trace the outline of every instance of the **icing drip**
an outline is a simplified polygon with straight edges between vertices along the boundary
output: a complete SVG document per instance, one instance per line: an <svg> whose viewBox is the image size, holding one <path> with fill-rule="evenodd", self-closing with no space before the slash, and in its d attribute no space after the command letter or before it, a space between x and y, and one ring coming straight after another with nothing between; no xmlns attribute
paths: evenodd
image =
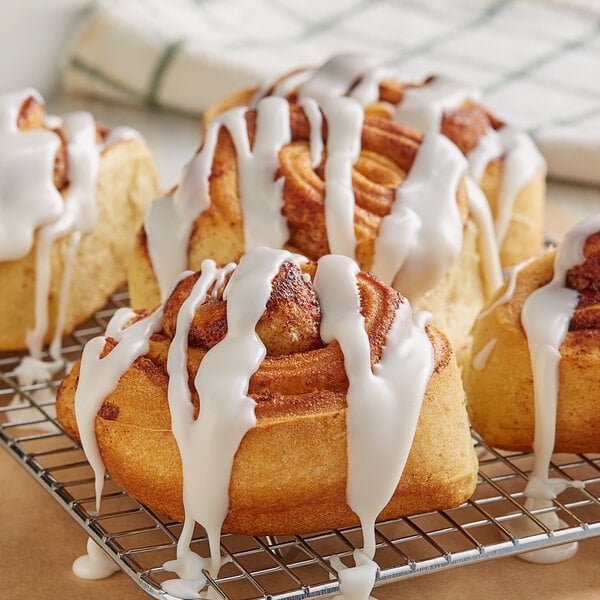
<svg viewBox="0 0 600 600"><path fill-rule="evenodd" d="M60 138L56 133L46 130L38 130L20 131L17 127L17 119L22 105L29 97L33 97L39 105L43 105L43 100L35 90L29 89L0 96L0 261L16 260L27 255L33 246L34 233L37 228L52 222L60 216L63 209L63 199L54 185L54 164L55 156L60 146Z"/></svg>
<svg viewBox="0 0 600 600"><path fill-rule="evenodd" d="M89 113L79 112L66 116L62 125L68 140L67 151L69 186L64 203L64 208L59 218L40 229L36 248L36 277L35 328L27 334L27 346L32 357L40 358L44 337L48 328L48 299L50 287L50 255L53 244L60 238L70 235L69 246L66 251L57 322L51 348L53 358L59 361L61 341L73 263L81 237L93 230L96 220L95 188L99 159L96 143L96 128L94 119Z"/></svg>
<svg viewBox="0 0 600 600"><path fill-rule="evenodd" d="M272 281L284 260L289 260L292 256L287 252L262 247L251 251L242 258L225 289L224 297L227 301L227 332L224 338L207 352L199 366L194 382L201 404L198 418L194 419L187 380L186 358L188 330L196 308L205 299L207 290L215 281L214 266L207 262L203 264L202 274L179 313L175 338L170 346L167 367L169 374L169 404L173 430L181 455L184 479L183 495L185 512L185 523L177 546L177 561L168 565L169 570L175 570L183 580L201 580L201 570L197 569L206 562L191 557L192 552L189 547L195 522L200 523L207 532L211 556L208 570L215 576L221 565L219 546L221 527L227 513L229 504L229 483L235 454L244 435L256 422L254 412L255 402L247 394L250 377L257 370L266 354L265 346L255 331L256 324L263 314L272 289Z"/></svg>
<svg viewBox="0 0 600 600"><path fill-rule="evenodd" d="M257 124L254 145L252 152L249 147L245 121L242 126L230 130L235 143L240 167L240 196L244 219L245 249L249 250L264 245L278 248L283 246L289 236L286 221L281 212L283 205L283 178L275 179L274 175L279 167L278 152L285 145L291 140L289 105L287 100L273 97L261 100L257 106Z"/></svg>
<svg viewBox="0 0 600 600"><path fill-rule="evenodd" d="M402 101L395 109L394 120L404 123L425 133L440 131L444 112L456 110L468 101L477 102L481 101L481 94L477 89L471 88L461 83L445 77L437 76L422 86L405 88Z"/></svg>
<svg viewBox="0 0 600 600"><path fill-rule="evenodd" d="M373 559L375 552L374 524L378 515L390 500L400 480L412 443L424 393L433 368L433 350L422 324L414 325L408 300L403 299L397 311L379 362L371 369L370 345L360 310L360 297L356 279L358 268L352 260L342 256L326 255L319 260L314 285L322 310L321 337L325 342L338 341L344 356L344 363L349 382L347 396L348 466L347 501L350 507L359 517L363 531L364 553L369 561Z"/></svg>
<svg viewBox="0 0 600 600"><path fill-rule="evenodd" d="M107 338L101 335L89 341L84 347L74 405L77 424L83 450L94 472L95 479L96 511L99 513L104 480L105 468L98 447L95 431L95 420L104 400L115 388L120 378L137 358L147 353L151 335L159 331L162 325L162 305L155 313L135 323L126 329L122 329L127 309L114 314L119 326L109 325L109 330L119 342L106 356L101 357ZM133 311L129 311L127 322L136 315Z"/></svg>
<svg viewBox="0 0 600 600"><path fill-rule="evenodd" d="M532 140L526 133L510 126L504 126L497 130L491 129L479 140L478 144L467 156L470 166L470 173L478 183L482 180L485 170L490 161L500 157L504 158L502 182L498 194L498 207L495 221L496 235L499 245L503 242L511 220L512 210L516 197L524 186L532 179L539 170L546 170L545 161Z"/></svg>
<svg viewBox="0 0 600 600"><path fill-rule="evenodd" d="M289 104L283 98L269 97L259 101L257 105L257 125L254 148L250 148L245 118L246 108L236 108L217 116L208 126L202 149L190 162L185 169L181 185L175 195L159 199L152 204L146 216L145 223L150 258L158 281L162 299L164 300L176 275L187 267L187 252L192 226L196 218L210 206L209 180L220 128L225 127L229 132L235 145L239 169L239 187L243 217L246 251L261 245L282 247L288 238L287 222L281 213L283 202L282 197L283 179L274 179L278 166L278 153L281 147L290 141Z"/></svg>
<svg viewBox="0 0 600 600"><path fill-rule="evenodd" d="M475 371L483 371L487 364L487 362L495 347L498 339L492 339L484 346L478 354L474 357L472 362L472 366Z"/></svg>
<svg viewBox="0 0 600 600"><path fill-rule="evenodd" d="M581 222L568 232L561 244L555 258L553 279L546 285L534 291L524 303L521 319L527 338L533 374L535 426L534 443L534 464L525 490L526 508L531 510L551 507L554 498L568 487L583 488L582 482L549 477L550 462L554 448L559 384L560 347L568 331L569 325L578 302L578 292L565 287L566 274L570 269L584 261L583 248L587 238L600 229L600 214ZM577 544L573 543L555 548L527 553L520 557L531 562L552 563L568 559L576 552ZM554 511L537 516L551 530L566 526ZM532 523L521 527L527 529L526 533L533 534Z"/></svg>
<svg viewBox="0 0 600 600"><path fill-rule="evenodd" d="M600 214L581 222L569 231L560 245L555 258L553 279L550 283L534 291L526 300L522 310L521 321L527 337L533 375L535 412L534 463L530 479L525 491L527 497L536 500L551 500L568 486L582 487L581 482L571 482L561 479L548 479L548 471L554 446L559 379L560 347L565 336L578 301L578 292L564 286L568 270L584 261L583 247L587 238L600 229Z"/></svg>
<svg viewBox="0 0 600 600"><path fill-rule="evenodd" d="M304 111L310 124L310 145L311 164L314 169L321 163L324 146L322 134L322 115L318 103L314 100L306 98L300 101L300 105Z"/></svg>
<svg viewBox="0 0 600 600"><path fill-rule="evenodd" d="M483 271L488 297L503 284L503 278L497 242L494 229L494 225L489 205L486 198L481 189L470 177L466 177L467 190L469 205L469 210L479 228L479 245L483 263Z"/></svg>
<svg viewBox="0 0 600 600"><path fill-rule="evenodd" d="M143 139L138 131L130 127L124 126L120 126L114 128L109 131L101 145L101 151L113 145L122 141L135 140L143 141Z"/></svg>
<svg viewBox="0 0 600 600"><path fill-rule="evenodd" d="M62 128L66 142L68 188L63 197L54 184L54 162L61 143L60 135L46 129L18 130L17 122L21 107L30 96L42 107L44 99L34 90L28 90L0 96L0 211L0 261L21 259L35 248L35 302L34 329L28 332L26 341L30 356L24 358L16 371L20 381L24 383L48 379L62 366L61 353L62 335L66 317L73 266L82 237L92 231L96 222L95 189L99 163L99 152L112 143L140 135L128 128L118 128L109 134L103 145L98 146L95 120L88 112L75 112L61 119L53 116L46 116L46 127ZM49 324L48 304L51 282L51 252L54 244L59 238L69 237L64 251L62 277L58 300L56 323L49 351L53 361L41 361L42 348ZM33 242L36 229L38 234L35 246Z"/></svg>
<svg viewBox="0 0 600 600"><path fill-rule="evenodd" d="M87 554L79 557L73 562L72 568L75 575L83 579L93 580L102 579L110 576L119 569L116 563L105 554L95 541L88 537L87 546Z"/></svg>
<svg viewBox="0 0 600 600"><path fill-rule="evenodd" d="M328 123L327 156L325 167L325 213L329 252L354 258L356 243L354 228L354 213L355 201L352 183L352 167L360 155L362 126L364 114L359 104L353 100L346 98L335 98L324 101L322 107Z"/></svg>
<svg viewBox="0 0 600 600"><path fill-rule="evenodd" d="M356 567L348 567L342 562L338 556L333 556L330 560L331 565L337 572L339 580L340 595L334 596L334 599L341 600L374 600L369 595L374 586L376 580L378 565L367 557L365 553L360 550L355 550L353 555Z"/></svg>
<svg viewBox="0 0 600 600"><path fill-rule="evenodd" d="M442 278L459 254L462 244L462 224L456 200L456 191L461 177L466 169L466 161L458 149L444 136L434 133L426 134L418 150L415 160L407 178L397 190L395 200L390 214L383 218L375 245L375 256L372 272L387 283L391 283L412 301L434 286Z"/></svg>

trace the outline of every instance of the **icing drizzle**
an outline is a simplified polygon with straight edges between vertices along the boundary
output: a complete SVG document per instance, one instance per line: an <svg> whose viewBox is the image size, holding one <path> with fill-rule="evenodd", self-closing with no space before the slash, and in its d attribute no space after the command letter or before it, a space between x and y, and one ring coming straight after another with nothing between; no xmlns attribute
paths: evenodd
<svg viewBox="0 0 600 600"><path fill-rule="evenodd" d="M127 128L116 128L99 147L97 143L96 123L88 112L74 112L62 118L45 116L47 127L61 128L66 142L68 186L63 197L54 184L54 167L56 154L61 144L61 138L56 132L43 128L22 131L18 127L18 117L24 103L32 97L39 106L45 105L43 99L35 89L26 90L0 95L0 261L18 260L28 255L33 249L35 253L35 303L34 328L27 333L26 342L29 354L15 370L22 384L49 378L62 366L61 347L73 266L82 237L92 231L96 222L95 188L99 162L99 153L110 144L139 135ZM60 238L68 238L63 257L63 269L54 332L49 351L53 361L41 361L42 349L49 325L48 303L51 283L51 254L54 243Z"/></svg>
<svg viewBox="0 0 600 600"><path fill-rule="evenodd" d="M383 218L375 247L375 257L372 272L385 282L393 282L395 288L399 290L413 302L439 281L454 262L462 247L462 223L456 200L456 191L461 177L466 170L466 161L458 149L444 136L434 133L425 135L407 178L401 186L397 188L395 201L390 214Z"/></svg>
<svg viewBox="0 0 600 600"><path fill-rule="evenodd" d="M188 245L194 220L210 207L209 179L219 132L223 126L229 131L235 145L240 174L239 187L245 232L246 251L260 245L282 248L288 239L287 223L283 215L282 180L276 178L279 148L289 141L289 104L283 97L271 96L257 101L256 143L250 152L245 117L246 108L236 108L217 116L208 126L203 147L185 169L181 186L174 196L156 200L147 214L145 224L149 252L163 300L175 275L187 266ZM399 288L412 300L435 285L454 261L462 246L462 225L456 202L457 184L467 169L467 163L457 148L441 135L429 134L420 146L407 180L398 188L392 214L382 220L376 246L374 270L383 281L404 286ZM310 153L313 167L321 162L325 146L321 132L323 116L327 119L328 135L326 144L324 209L328 244L331 253L355 258L356 244L354 225L355 202L352 181L353 166L360 154L364 111L354 98L326 97L320 107L314 99L306 97L300 101L310 125Z"/></svg>
<svg viewBox="0 0 600 600"><path fill-rule="evenodd" d="M527 497L536 500L551 500L568 486L582 487L581 482L571 482L561 479L548 479L548 472L552 453L554 448L559 380L560 347L567 332L578 301L578 292L565 286L566 274L570 269L584 261L583 248L586 240L591 234L600 230L600 214L582 221L567 233L560 245L555 258L553 279L546 285L534 291L524 303L521 316L521 321L527 337L533 375L535 416L534 455L534 465L525 493Z"/></svg>
<svg viewBox="0 0 600 600"><path fill-rule="evenodd" d="M498 245L502 244L509 226L515 198L523 187L541 168L545 173L546 167L544 159L529 136L524 132L512 126L503 126L496 130L489 126L485 135L481 137L476 146L467 156L471 177L480 184L489 161L499 158L504 158L503 175L498 198L498 206L495 227ZM392 70L383 68L369 57L357 55L339 55L331 58L319 68L301 71L280 80L271 93L278 95L287 95L297 89L299 98L313 97L320 101L329 98L343 96L352 97L365 107L378 101L380 84L384 79L397 76ZM443 76L435 76L418 86L405 86L401 103L390 109L390 116L395 120L410 126L425 133L440 132L444 113L458 109L467 102L481 102L481 92L477 89ZM267 93L272 86L267 86L257 92L257 99Z"/></svg>
<svg viewBox="0 0 600 600"><path fill-rule="evenodd" d="M283 262L304 260L285 251L259 247L244 256L237 267L231 264L219 269L212 260L203 261L201 274L178 312L176 331L167 358L169 406L173 432L179 448L183 466L185 522L177 547L177 559L164 564L165 570L176 572L180 576L163 584L167 593L192 599L207 582L201 570L205 569L215 576L222 563L219 544L222 523L228 511L228 492L234 456L245 433L255 425L254 402L247 394L250 378L265 357L266 349L254 329L265 310L273 280ZM369 593L376 576L374 524L376 518L390 499L400 479L412 443L422 401L433 367L433 349L424 329L428 313L419 313L414 320L408 301L404 298L398 307L379 362L371 368L370 345L360 307L360 296L356 278L358 266L346 256L326 255L318 263L314 284L322 309L321 336L324 341L339 340L349 381L347 422L349 459L347 497L350 507L358 514L363 528L364 549L356 554L356 567L339 566L342 591L347 598L363 598L363 593L352 595L357 578ZM104 358L100 358L106 337L90 340L84 351L76 400L76 416L84 448L96 475L96 492L100 495L104 469L94 434L95 417L104 399L115 387L120 377L138 356L147 351L150 336L161 328L162 309L124 329L132 314L126 310L116 313L106 331L120 341ZM214 296L229 272L234 271L222 294L227 301L227 335L205 354L193 382L200 398L200 412L195 419L188 383L187 352L189 328L195 312L211 289ZM195 521L203 525L209 538L210 560L191 552L190 543Z"/></svg>

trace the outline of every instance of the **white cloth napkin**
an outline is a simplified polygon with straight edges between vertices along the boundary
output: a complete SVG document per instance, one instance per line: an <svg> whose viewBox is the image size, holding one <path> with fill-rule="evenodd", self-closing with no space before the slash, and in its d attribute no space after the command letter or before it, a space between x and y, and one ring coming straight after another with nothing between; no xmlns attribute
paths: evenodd
<svg viewBox="0 0 600 600"><path fill-rule="evenodd" d="M101 3L81 28L64 72L63 82L67 89L123 102L159 106L197 114L224 96L246 86L259 84L297 66L319 65L332 55L342 52L357 52L374 55L409 78L422 78L430 74L444 74L483 89L485 104L498 116L531 132L546 157L550 176L600 185L600 3L595 0L463 0L452 2L441 0L335 0L170 0L116 0Z"/></svg>

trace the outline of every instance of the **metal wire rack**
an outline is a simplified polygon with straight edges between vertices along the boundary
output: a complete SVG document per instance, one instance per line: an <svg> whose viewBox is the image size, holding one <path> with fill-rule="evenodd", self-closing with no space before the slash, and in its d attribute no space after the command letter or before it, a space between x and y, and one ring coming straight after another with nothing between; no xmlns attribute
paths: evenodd
<svg viewBox="0 0 600 600"><path fill-rule="evenodd" d="M376 560L380 567L376 585L427 572L542 548L600 535L600 455L554 455L551 475L584 482L585 489L568 489L548 508L532 511L524 507L523 491L531 464L531 455L517 453L499 453L476 439L480 458L480 471L476 492L468 502L454 509L402 518L378 523ZM62 429L55 419L54 396L61 377L60 372L52 382L19 387L14 371L22 357L14 355L0 355L0 442L38 482L139 586L153 598L172 599L161 588L161 583L172 576L162 570L163 563L173 558L181 525L152 512L132 498L107 477L101 514L94 515L93 474L79 446ZM361 531L356 527L301 536L269 537L222 536L222 552L230 558L216 579L208 578L215 597L236 600L301 600L339 592L339 583L329 561L330 556L349 557L361 543ZM127 305L127 293L121 292L114 295L108 305L65 341L64 356L67 361L75 361L88 340L103 332L110 317L118 307ZM540 519L543 512L555 511L565 524L558 530L550 531ZM198 526L191 547L199 553L207 556L207 540ZM526 525L528 534L517 535Z"/></svg>

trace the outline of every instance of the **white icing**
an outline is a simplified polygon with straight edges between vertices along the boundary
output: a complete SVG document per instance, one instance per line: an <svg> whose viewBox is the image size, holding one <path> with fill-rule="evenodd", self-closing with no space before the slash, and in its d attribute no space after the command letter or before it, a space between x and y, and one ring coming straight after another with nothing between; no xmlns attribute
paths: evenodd
<svg viewBox="0 0 600 600"><path fill-rule="evenodd" d="M43 99L34 89L0 96L0 260L15 260L26 256L34 246L34 232L38 233L35 248L35 300L34 329L28 332L26 342L30 354L16 370L22 381L50 379L61 365L61 345L68 303L73 265L81 238L94 228L96 220L95 189L99 159L99 150L96 143L96 126L91 114L84 112L73 113L62 118L46 116L45 126L62 127L66 141L66 155L68 187L63 198L54 184L55 157L61 143L60 135L45 129L20 131L17 126L18 115L24 102L30 97L43 106ZM69 239L64 252L62 280L58 300L56 324L49 352L54 361L46 363L41 360L43 342L49 326L48 302L51 283L51 248L57 240L68 235Z"/></svg>
<svg viewBox="0 0 600 600"><path fill-rule="evenodd" d="M32 356L40 357L44 338L48 325L48 299L50 287L50 254L53 244L60 238L70 235L70 248L66 251L63 277L67 282L62 287L59 303L58 321L53 342L53 351L55 358L60 356L60 343L68 295L72 267L78 245L82 235L89 233L95 226L96 218L95 187L99 161L99 157L96 145L96 128L94 119L88 112L78 112L64 117L63 124L67 145L67 155L69 186L64 202L62 214L53 222L43 226L39 232L36 250L36 279L35 328L27 334L27 345Z"/></svg>
<svg viewBox="0 0 600 600"><path fill-rule="evenodd" d="M283 178L275 179L275 174L279 167L278 151L291 140L289 105L287 101L280 98L272 97L261 100L257 106L257 120L254 147L250 151L245 121L236 123L237 127L229 129L235 142L240 173L240 197L243 214L245 245L247 251L262 245L281 248L289 237L286 221L282 214L283 200Z"/></svg>
<svg viewBox="0 0 600 600"><path fill-rule="evenodd" d="M304 69L295 72L279 80L275 84L271 81L260 87L252 99L251 106L254 108L259 100L268 95L275 96L286 97L293 92L313 75L315 69Z"/></svg>
<svg viewBox="0 0 600 600"><path fill-rule="evenodd" d="M577 552L578 546L577 542L568 543L519 554L518 557L524 561L539 564L555 564L569 559ZM536 535L540 534L540 528L536 523L529 519L522 519L510 525L511 531L520 538ZM550 530L556 530L568 526L563 520L559 518L556 511L536 514L536 518L540 521ZM525 503L525 507L529 510L549 508L552 506L552 502L548 500L535 500L528 498Z"/></svg>
<svg viewBox="0 0 600 600"><path fill-rule="evenodd" d="M373 560L369 559L365 553L360 550L356 550L353 554L355 565L354 567L348 567L342 562L338 556L333 556L330 560L332 567L336 569L339 580L340 595L333 596L335 600L374 600L369 595L374 586L378 569L378 565Z"/></svg>
<svg viewBox="0 0 600 600"><path fill-rule="evenodd" d="M259 101L257 105L257 119L254 148L250 149L245 117L246 108L235 108L216 117L207 128L202 149L190 162L185 169L181 185L174 195L154 201L146 215L145 224L150 258L158 281L162 299L164 300L176 275L187 267L188 245L192 227L196 218L210 206L209 181L219 133L223 126L228 130L235 145L239 170L239 191L242 208L246 251L261 245L282 247L288 238L287 223L281 212L283 204L282 194L283 180L274 178L278 167L278 151L290 140L289 105L283 98L269 97Z"/></svg>
<svg viewBox="0 0 600 600"><path fill-rule="evenodd" d="M481 98L479 90L442 76L438 76L421 86L405 88L402 101L397 106L393 119L426 133L431 132L440 132L444 112L453 111L461 107L466 101L479 102Z"/></svg>
<svg viewBox="0 0 600 600"><path fill-rule="evenodd" d="M119 142L133 140L143 141L141 134L136 130L127 126L119 126L110 130L105 137L101 146L101 151Z"/></svg>
<svg viewBox="0 0 600 600"><path fill-rule="evenodd" d="M433 133L425 135L407 178L397 190L395 201L390 214L383 218L375 245L375 255L372 272L385 282L390 282L412 302L440 281L461 251L463 229L456 198L456 191L461 177L466 170L466 161L458 149L444 136Z"/></svg>
<svg viewBox="0 0 600 600"><path fill-rule="evenodd" d="M73 562L72 569L75 575L83 579L94 580L107 578L119 569L118 565L109 557L104 553L95 541L88 537L87 546L87 554L79 557Z"/></svg>
<svg viewBox="0 0 600 600"><path fill-rule="evenodd" d="M299 85L298 98L312 98L321 103L328 99L345 96L352 90L353 84L357 83L364 75L373 71L378 63L371 57L356 55L339 55L333 57L322 65L319 69L312 71L308 79ZM377 100L379 89L379 82L376 77L370 76L366 85L361 87L356 94L356 99L371 100Z"/></svg>
<svg viewBox="0 0 600 600"><path fill-rule="evenodd" d="M82 354L79 378L75 395L74 408L81 445L94 472L95 479L96 511L100 511L101 496L104 482L105 467L97 443L95 431L96 416L107 396L115 389L120 378L137 358L147 353L151 335L160 330L162 323L162 305L157 311L113 336L120 341L106 356L101 357L107 337L101 336L92 339L85 346ZM116 316L119 321L122 319L123 313L117 311ZM109 325L110 332L116 334L115 328Z"/></svg>
<svg viewBox="0 0 600 600"><path fill-rule="evenodd" d="M261 247L251 251L242 258L225 288L224 297L227 301L227 332L224 338L207 352L199 366L194 383L200 399L200 409L198 417L194 419L186 369L187 341L189 327L197 306L203 302L210 287L216 282L214 262L204 261L201 275L179 312L176 333L170 346L167 364L169 375L169 403L173 432L181 455L184 480L183 494L185 513L184 527L177 546L177 561L170 565L183 579L201 580L201 572L190 567L185 574L181 568L194 564L198 567L207 563L190 558L190 545L194 522L200 523L207 532L211 556L208 570L215 576L222 564L219 547L221 527L229 508L229 484L235 454L244 435L257 422L254 413L255 402L247 394L250 377L257 370L266 354L266 348L255 331L256 324L263 314L272 289L272 281L284 260L292 258L288 252Z"/></svg>
<svg viewBox="0 0 600 600"><path fill-rule="evenodd" d="M20 131L17 126L18 115L23 104L30 96L43 106L43 100L35 90L27 89L19 92L0 95L0 261L16 260L27 255L33 246L34 233L37 228L52 222L59 217L63 209L63 199L54 185L54 163L56 154L60 146L60 138L56 133L46 130Z"/></svg>
<svg viewBox="0 0 600 600"><path fill-rule="evenodd" d="M392 497L400 479L411 447L423 398L433 367L433 348L423 328L414 324L408 300L403 299L397 311L380 360L372 369L370 344L360 309L360 297L356 280L358 266L348 257L326 255L319 260L314 285L322 310L321 337L325 342L338 341L344 356L344 363L349 382L347 397L347 440L348 460L347 503L360 519L364 542L364 553L369 560L373 559L375 552L374 526L376 518Z"/></svg>
<svg viewBox="0 0 600 600"><path fill-rule="evenodd" d="M525 132L510 126L504 126L497 130L490 128L480 140L477 146L468 155L471 175L478 183L482 179L485 169L491 160L503 156L503 172L501 184L498 193L496 217L495 221L496 235L499 246L504 241L511 219L515 199L523 187L542 169L545 173L546 167L544 159L532 140Z"/></svg>
<svg viewBox="0 0 600 600"><path fill-rule="evenodd" d="M360 154L362 126L364 114L360 104L348 98L331 98L321 105L327 120L328 127L327 146L327 158L325 166L325 214L329 252L354 258L356 243L354 227L354 215L355 201L352 183L352 168Z"/></svg>
<svg viewBox="0 0 600 600"><path fill-rule="evenodd" d="M483 274L486 286L487 297L502 285L503 279L498 247L495 234L493 221L489 205L486 198L481 189L470 177L466 177L467 190L469 205L469 210L478 226L479 232L479 246L483 264Z"/></svg>
<svg viewBox="0 0 600 600"><path fill-rule="evenodd" d="M581 222L568 232L558 249L554 264L554 276L550 283L534 291L526 300L522 310L521 319L527 338L533 375L535 416L534 461L531 475L524 494L535 501L546 501L554 498L567 487L582 487L582 483L556 478L550 479L548 473L555 440L556 416L559 387L560 346L568 331L569 325L578 302L578 292L564 286L568 270L584 261L583 246L590 235L600 230L600 214Z"/></svg>
<svg viewBox="0 0 600 600"><path fill-rule="evenodd" d="M488 342L472 360L472 366L475 371L483 371L487 364L487 362L497 343L497 339L494 338Z"/></svg>
<svg viewBox="0 0 600 600"><path fill-rule="evenodd" d="M50 361L46 361L30 356L25 356L21 361L14 371L20 387L30 385L36 382L48 381L52 380L54 374L58 372L63 365L62 360Z"/></svg>
<svg viewBox="0 0 600 600"><path fill-rule="evenodd" d="M322 115L318 104L315 100L307 98L300 101L300 105L305 113L310 125L310 145L311 164L314 169L321 163L323 153L324 145L322 133Z"/></svg>

